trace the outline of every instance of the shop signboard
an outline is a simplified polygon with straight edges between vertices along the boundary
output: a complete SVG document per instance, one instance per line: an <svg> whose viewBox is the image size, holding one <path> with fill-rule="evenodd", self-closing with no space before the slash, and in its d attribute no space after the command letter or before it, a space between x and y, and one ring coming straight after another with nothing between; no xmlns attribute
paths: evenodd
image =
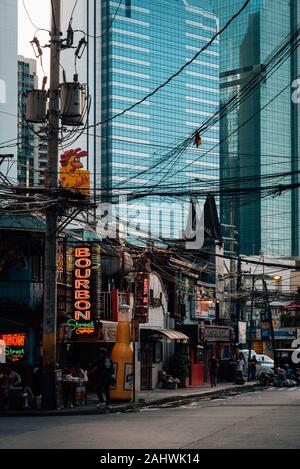
<svg viewBox="0 0 300 469"><path fill-rule="evenodd" d="M135 320L141 323L147 323L149 320L149 274L146 272L137 272L135 283L135 309L134 316Z"/></svg>
<svg viewBox="0 0 300 469"><path fill-rule="evenodd" d="M230 327L222 326L205 326L205 332L206 340L209 342L226 342L231 340L231 329ZM200 339L201 327L198 328L199 333L199 337Z"/></svg>
<svg viewBox="0 0 300 469"><path fill-rule="evenodd" d="M87 199L90 195L90 172L82 168L84 167L83 163L81 162L81 158L89 156L87 152L77 148L77 149L65 151L61 156L60 162L59 177L59 182L61 186L66 188L75 190L81 192Z"/></svg>
<svg viewBox="0 0 300 469"><path fill-rule="evenodd" d="M196 318L211 317L215 317L215 309L214 302L211 300L202 298L201 295L197 295L196 300L196 307L195 316Z"/></svg>
<svg viewBox="0 0 300 469"><path fill-rule="evenodd" d="M25 355L26 335L25 333L6 333L4 334L0 334L0 341L5 344L5 361L8 363L14 363L22 361L25 359Z"/></svg>
<svg viewBox="0 0 300 469"><path fill-rule="evenodd" d="M98 303L97 294L93 279L94 279L93 272L95 272L99 266L100 260L100 254L95 253L92 248L92 245L84 244L86 245L74 247L74 273L73 296L73 317L67 321L67 324L76 335L90 335L95 333L95 325L94 321L96 317L95 311L96 312Z"/></svg>

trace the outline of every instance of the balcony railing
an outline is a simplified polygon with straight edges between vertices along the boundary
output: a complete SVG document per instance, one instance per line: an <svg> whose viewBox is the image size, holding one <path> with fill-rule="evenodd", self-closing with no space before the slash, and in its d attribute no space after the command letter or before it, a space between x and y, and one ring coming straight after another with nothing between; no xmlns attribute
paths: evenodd
<svg viewBox="0 0 300 469"><path fill-rule="evenodd" d="M112 296L111 292L101 292L100 296L101 306L101 317L102 319L111 320L112 318Z"/></svg>
<svg viewBox="0 0 300 469"><path fill-rule="evenodd" d="M100 296L101 306L101 319L108 320L117 321L118 315L118 305L128 304L128 297L127 293L118 292L116 289L111 292L101 292Z"/></svg>
<svg viewBox="0 0 300 469"><path fill-rule="evenodd" d="M41 308L43 303L43 282L13 281L0 281L0 303L1 307L14 307L23 308L29 310L36 310Z"/></svg>

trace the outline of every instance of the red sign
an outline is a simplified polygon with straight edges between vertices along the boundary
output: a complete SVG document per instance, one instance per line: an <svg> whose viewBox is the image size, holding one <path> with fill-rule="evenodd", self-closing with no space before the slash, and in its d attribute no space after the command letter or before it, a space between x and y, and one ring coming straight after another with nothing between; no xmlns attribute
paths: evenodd
<svg viewBox="0 0 300 469"><path fill-rule="evenodd" d="M144 272L138 272L136 277L135 286L135 314L134 316L137 321L141 323L145 323L149 321L149 275Z"/></svg>

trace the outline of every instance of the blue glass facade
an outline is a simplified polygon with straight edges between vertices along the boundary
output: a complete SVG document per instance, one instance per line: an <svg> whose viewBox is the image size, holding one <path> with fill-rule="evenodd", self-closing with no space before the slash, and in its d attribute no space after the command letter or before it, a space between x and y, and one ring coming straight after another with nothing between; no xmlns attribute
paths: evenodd
<svg viewBox="0 0 300 469"><path fill-rule="evenodd" d="M237 187L252 187L283 183L298 182L298 175L278 178L269 181L263 179L266 175L294 171L298 171L298 106L293 103L291 97L292 85L288 86L298 74L298 52L295 52L267 77L246 100L220 121L220 160L221 184L225 189L228 185L228 178L234 178ZM238 19L234 21L222 35L220 41L220 96L222 104L234 91L240 91L249 75L260 68L267 58L299 23L299 8L297 1L285 2L280 1L252 0ZM284 192L278 197L263 197L259 194L243 196L227 196L221 198L221 219L223 223L234 223L239 233L239 249L242 254L257 254L261 252L282 256L299 255L299 199L298 190ZM213 0L214 9L222 27L245 2L241 0ZM280 93L286 85L286 90Z"/></svg>
<svg viewBox="0 0 300 469"><path fill-rule="evenodd" d="M99 177L100 168L97 169L97 188L101 185L102 189L113 189L114 194L142 189L154 190L154 186L174 184L174 192L185 184L189 185L197 179L207 183L217 182L219 175L219 129L218 125L206 132L201 149L190 147L178 157L173 158L166 156L169 150L198 128L204 120L216 110L219 102L219 44L217 40L175 79L149 99L125 114L101 126L101 181ZM203 46L216 32L217 23L209 0L173 0L158 2L154 0L125 0L121 4L112 26L102 39L102 46L97 51L97 57L101 56L101 89L97 93L96 103L101 103L101 121L111 117L142 98L172 75ZM180 231L185 225L188 208L185 200L152 196L132 204L132 216L139 220L141 229L165 237L178 237ZM118 6L118 1L101 2L101 14L102 34L107 30ZM207 150L211 151L197 161L192 162Z"/></svg>
<svg viewBox="0 0 300 469"><path fill-rule="evenodd" d="M1 148L0 153L7 153L12 154L16 157L17 152L15 147L6 148L6 146L16 142L17 116L18 111L17 104L17 62L16 58L17 54L17 40L18 18L18 4L17 0L3 0L1 3L0 26L0 136ZM1 171L5 174L9 172L9 175L15 182L17 178L17 165L11 165L11 161L7 160L1 164Z"/></svg>
<svg viewBox="0 0 300 469"><path fill-rule="evenodd" d="M33 171L34 165L34 135L24 120L24 116L26 113L26 92L35 88L37 84L36 65L36 61L33 59L27 59L19 56L18 65L18 107L19 105L18 113L19 117L18 122L18 137L19 141L18 152L18 183L27 187L32 186L34 181L34 175Z"/></svg>

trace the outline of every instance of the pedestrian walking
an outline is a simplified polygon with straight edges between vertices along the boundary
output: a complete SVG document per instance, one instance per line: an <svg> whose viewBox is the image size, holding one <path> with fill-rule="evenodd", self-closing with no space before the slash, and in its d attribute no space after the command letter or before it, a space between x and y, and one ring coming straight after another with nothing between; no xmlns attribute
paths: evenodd
<svg viewBox="0 0 300 469"><path fill-rule="evenodd" d="M210 375L211 387L216 386L217 379L217 375L218 361L215 355L212 355L208 362L209 364L209 371Z"/></svg>
<svg viewBox="0 0 300 469"><path fill-rule="evenodd" d="M258 362L255 355L253 355L249 362L249 367L250 381L255 381L256 377L256 367L258 363Z"/></svg>
<svg viewBox="0 0 300 469"><path fill-rule="evenodd" d="M110 386L112 386L114 369L112 360L106 348L101 348L99 352L99 358L96 363L96 365L91 372L91 374L94 378L96 386L96 390L99 401L96 407L98 408L105 407L105 406L109 408L111 403L110 392Z"/></svg>
<svg viewBox="0 0 300 469"><path fill-rule="evenodd" d="M244 375L245 360L244 359L243 354L239 353L239 358L237 362L236 369L235 384L245 384Z"/></svg>

